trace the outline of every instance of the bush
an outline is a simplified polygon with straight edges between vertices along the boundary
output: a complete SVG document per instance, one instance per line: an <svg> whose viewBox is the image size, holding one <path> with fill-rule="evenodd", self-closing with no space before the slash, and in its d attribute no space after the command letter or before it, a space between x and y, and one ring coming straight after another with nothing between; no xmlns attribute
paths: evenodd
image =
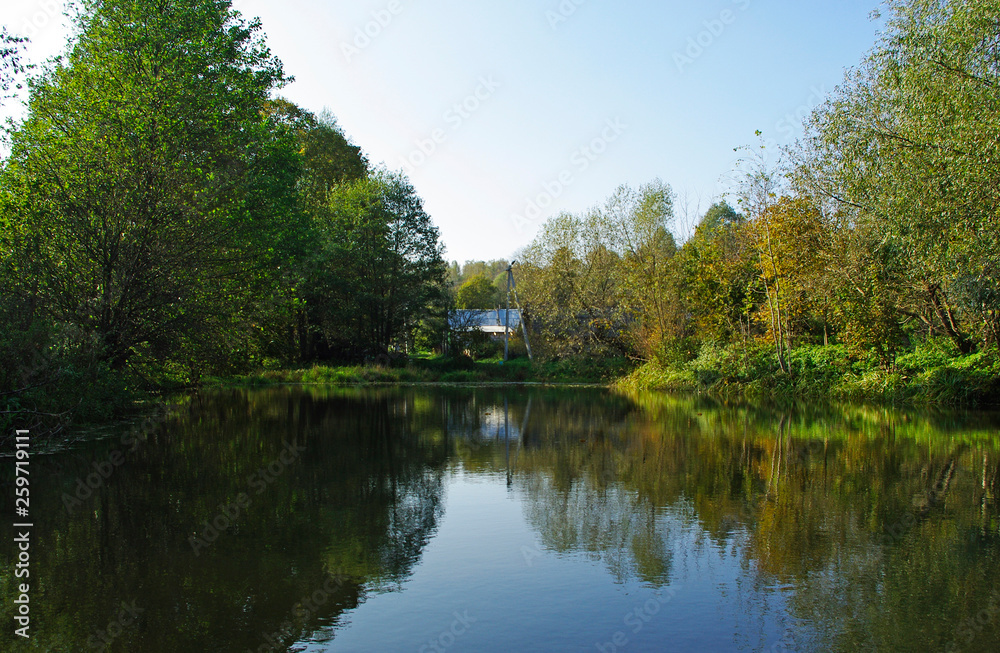
<svg viewBox="0 0 1000 653"><path fill-rule="evenodd" d="M15 428L31 429L37 437L58 432L72 423L83 424L107 421L131 409L135 395L130 392L124 374L112 370L101 359L101 346L89 335L71 327L37 319L23 325L9 304L0 313L0 432L7 434Z"/></svg>

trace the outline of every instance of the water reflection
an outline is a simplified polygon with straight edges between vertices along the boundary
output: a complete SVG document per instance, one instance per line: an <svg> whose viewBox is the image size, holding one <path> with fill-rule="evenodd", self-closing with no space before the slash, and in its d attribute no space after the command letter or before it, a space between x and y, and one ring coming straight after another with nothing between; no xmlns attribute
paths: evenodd
<svg viewBox="0 0 1000 653"><path fill-rule="evenodd" d="M125 457L86 499L78 499L79 483L123 446L115 438L33 461L33 512L39 516L32 564L34 633L29 647L2 631L2 650L80 650L90 643L115 651L329 651L361 639L373 650L418 649L427 638L404 639L430 611L418 574L436 570L426 551L453 562L428 597L442 606L473 606L492 590L491 602L454 650L600 650L621 631L631 650L733 649L758 650L989 650L1000 642L1000 520L997 509L998 433L993 415L919 414L867 408L779 412L661 395L620 396L593 390L411 389L300 388L196 394L166 425ZM511 545L521 534L489 529L490 500L477 498L474 482L497 486L533 541ZM3 596L13 594L15 553L7 538L0 559ZM381 615L397 609L394 640L385 621L366 621L366 609ZM479 556L460 582L447 579L472 552ZM571 594L571 611L552 612L546 605ZM137 619L116 625L124 602L133 604ZM566 618L573 618L572 634L553 640ZM12 493L11 465L3 465L4 491ZM0 617L12 624L12 606L5 600ZM457 535L437 536L449 518ZM629 612L652 601L656 614ZM379 597L398 596L396 608Z"/></svg>

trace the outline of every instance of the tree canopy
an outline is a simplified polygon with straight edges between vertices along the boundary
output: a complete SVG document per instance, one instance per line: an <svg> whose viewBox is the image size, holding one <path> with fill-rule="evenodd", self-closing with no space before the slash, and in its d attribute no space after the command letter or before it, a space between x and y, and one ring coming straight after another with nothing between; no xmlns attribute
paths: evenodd
<svg viewBox="0 0 1000 653"><path fill-rule="evenodd" d="M261 366L267 359L293 364L334 356L355 357L408 343L424 315L441 311L444 273L439 236L412 185L397 173L371 170L363 152L346 137L331 113L316 115L275 95L290 78L267 46L258 20L244 20L228 3L209 0L85 1L75 6L75 31L67 52L30 79L26 116L11 132L11 150L0 171L0 357L5 362L0 389L8 415L45 414L44 406L64 404L60 388L89 377L89 386L123 398L121 382L129 386L196 381L203 374L224 374ZM18 40L3 32L3 88L19 69ZM36 364L25 366L28 352L44 353Z"/></svg>

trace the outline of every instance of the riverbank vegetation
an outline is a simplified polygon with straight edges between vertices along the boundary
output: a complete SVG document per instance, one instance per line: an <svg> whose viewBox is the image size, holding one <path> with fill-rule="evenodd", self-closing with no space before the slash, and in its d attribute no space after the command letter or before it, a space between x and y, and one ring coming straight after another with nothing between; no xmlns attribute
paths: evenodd
<svg viewBox="0 0 1000 653"><path fill-rule="evenodd" d="M491 309L505 302L506 261L446 266L438 231L406 175L372 165L329 114L316 115L279 97L289 77L267 46L259 22L245 19L225 2L187 0L165 3L83 0L73 6L77 28L64 54L29 77L25 117L11 127L0 177L0 426L54 430L75 420L107 420L153 389L188 387L217 379L326 380L607 381L624 375L623 385L770 396L793 395L959 403L996 401L1000 323L1000 67L997 63L1000 11L991 1L894 0L879 44L811 117L802 141L780 154L765 141L746 149L730 198L712 205L689 235L676 222L674 192L663 180L621 189L594 210L552 217L517 258L518 300L536 353L535 363L496 364L497 343L466 341L448 328L449 309ZM23 72L17 36L2 32L0 79L5 96ZM415 354L445 355L433 364ZM464 351L487 361L466 362Z"/></svg>
<svg viewBox="0 0 1000 653"><path fill-rule="evenodd" d="M536 384L609 385L636 367L633 362L622 358L573 358L557 361L532 362L524 357L502 362L502 357L478 360L467 357L417 356L386 365L315 365L309 368L267 370L228 378L206 379L211 385L222 386L255 387L286 384L355 385L382 384Z"/></svg>
<svg viewBox="0 0 1000 653"><path fill-rule="evenodd" d="M195 0L161 3L86 0L74 5L76 32L64 55L30 78L25 117L9 132L9 151L0 175L0 424L40 430L56 428L71 418L104 419L128 407L144 390L195 385L206 375L245 373L274 358L292 365L322 360L361 362L444 322L444 264L437 230L405 175L372 166L329 115L314 115L277 95L289 78L266 46L259 22L245 20L226 3ZM4 49L6 79L11 79L18 66L16 41Z"/></svg>
<svg viewBox="0 0 1000 653"><path fill-rule="evenodd" d="M1000 150L997 41L1000 35L996 4L914 1L887 3L890 13L881 41L808 120L804 139L778 156L764 139L743 151L731 202L722 201L709 208L685 243L677 243L672 190L660 180L634 190L624 185L604 204L581 214L564 214L548 220L532 244L517 257L524 263L522 290L543 354L558 356L618 354L645 362L623 382L626 386L705 390L763 396L790 395L969 403L996 401L1000 392Z"/></svg>

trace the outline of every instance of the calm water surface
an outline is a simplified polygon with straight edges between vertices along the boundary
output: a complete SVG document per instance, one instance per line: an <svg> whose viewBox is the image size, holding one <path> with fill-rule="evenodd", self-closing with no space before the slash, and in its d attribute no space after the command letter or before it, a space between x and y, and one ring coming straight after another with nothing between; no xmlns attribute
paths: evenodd
<svg viewBox="0 0 1000 653"><path fill-rule="evenodd" d="M602 390L373 388L294 388L197 394L144 438L133 441L127 431L32 460L32 639L13 637L15 550L10 536L0 546L0 592L3 598L0 650L172 652L352 651L475 652L566 651L992 651L1000 649L999 421L991 414L921 414L869 408L766 410L660 395L618 396ZM4 497L13 497L11 459L1 459ZM3 519L13 523L12 500L3 500Z"/></svg>

